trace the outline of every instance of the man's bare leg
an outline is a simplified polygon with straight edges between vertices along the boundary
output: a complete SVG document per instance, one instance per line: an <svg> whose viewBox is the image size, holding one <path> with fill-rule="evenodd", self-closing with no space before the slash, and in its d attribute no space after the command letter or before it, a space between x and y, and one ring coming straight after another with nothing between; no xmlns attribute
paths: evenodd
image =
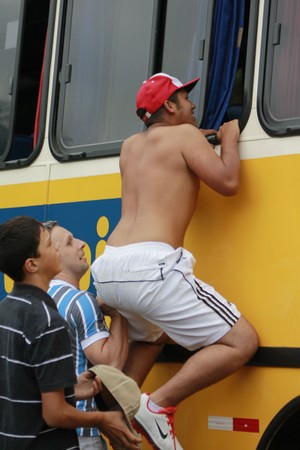
<svg viewBox="0 0 300 450"><path fill-rule="evenodd" d="M163 348L167 340L167 336L164 333L157 341L152 343L135 341L137 342L131 342L129 348L128 357L124 367L123 372L128 376L134 379L137 383L139 387L141 387L154 364L156 360Z"/></svg>
<svg viewBox="0 0 300 450"><path fill-rule="evenodd" d="M179 403L198 391L217 382L238 370L253 356L258 346L258 338L254 328L242 316L228 333L216 343L200 350L188 359L179 371L168 381L150 395L150 400L148 394L141 394L141 405L134 419L136 429L158 448L163 448L167 450L183 450L175 434L173 425L174 421L173 416Z"/></svg>
<svg viewBox="0 0 300 450"><path fill-rule="evenodd" d="M249 361L256 351L258 347L258 336L254 329L244 317L240 317L238 321L228 333L224 337L214 344L200 350L188 359L179 371L172 378L150 395L151 400L158 405L163 407L176 406L182 401L198 391L223 379L235 372Z"/></svg>

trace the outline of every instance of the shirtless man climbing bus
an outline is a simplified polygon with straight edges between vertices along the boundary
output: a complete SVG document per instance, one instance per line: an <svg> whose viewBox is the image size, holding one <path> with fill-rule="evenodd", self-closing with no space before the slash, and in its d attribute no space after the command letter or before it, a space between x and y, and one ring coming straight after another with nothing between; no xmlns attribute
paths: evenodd
<svg viewBox="0 0 300 450"><path fill-rule="evenodd" d="M119 310L128 321L129 337L132 343L125 371L141 385L154 362L167 336L183 347L195 352L174 376L150 395L143 394L140 408L135 418L137 426L159 450L178 450L182 448L175 435L173 424L173 416L179 403L194 393L228 376L247 363L257 349L258 339L256 332L235 306L208 285L193 275L194 258L183 246L184 236L195 209L201 181L217 192L225 196L235 195L238 191L240 162L238 144L240 134L237 120L222 124L216 135L221 144L220 157L205 138L205 132L198 129L194 112L195 106L187 96L199 80L195 79L183 84L175 78L159 72L142 84L136 96L137 115L145 122L147 130L128 138L122 145L120 160L120 168L122 180L122 213L120 221L108 240L104 254L93 263L91 269L97 291L106 304Z"/></svg>

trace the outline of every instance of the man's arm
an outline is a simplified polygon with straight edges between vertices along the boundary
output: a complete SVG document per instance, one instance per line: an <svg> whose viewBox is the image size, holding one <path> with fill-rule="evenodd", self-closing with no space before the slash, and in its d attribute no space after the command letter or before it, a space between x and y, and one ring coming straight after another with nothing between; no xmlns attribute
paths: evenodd
<svg viewBox="0 0 300 450"><path fill-rule="evenodd" d="M221 152L219 156L207 141L202 132L194 127L186 126L182 135L183 143L183 148L182 153L188 167L194 172L197 177L217 192L225 196L236 195L239 185L239 175L240 163L238 143L240 133L237 119L223 124L217 132L217 137L221 144Z"/></svg>
<svg viewBox="0 0 300 450"><path fill-rule="evenodd" d="M128 353L128 341L127 322L125 318L115 310L107 306L100 302L101 309L103 313L111 318L110 329L110 334L108 338L101 339L92 344L84 349L85 354L87 358L93 365L100 364L110 365L121 370L122 370L127 359Z"/></svg>
<svg viewBox="0 0 300 450"><path fill-rule="evenodd" d="M112 441L120 445L129 450L136 450L138 445L142 440L135 436L128 428L125 424L122 411L106 412L84 412L76 409L65 401L63 390L41 393L42 401L42 412L43 418L49 427L73 429L81 427L91 428L96 427L108 437Z"/></svg>

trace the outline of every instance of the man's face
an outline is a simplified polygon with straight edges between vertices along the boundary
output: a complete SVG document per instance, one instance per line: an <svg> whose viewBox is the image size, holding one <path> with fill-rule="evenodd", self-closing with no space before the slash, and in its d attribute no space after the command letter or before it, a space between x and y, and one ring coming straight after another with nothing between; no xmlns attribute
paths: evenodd
<svg viewBox="0 0 300 450"><path fill-rule="evenodd" d="M85 274L89 267L88 263L85 257L84 248L86 244L82 241L76 238L74 238L73 234L66 229L62 227L58 226L54 226L51 232L51 238L54 244L57 247L60 258L61 259L62 271L76 276L79 279Z"/></svg>
<svg viewBox="0 0 300 450"><path fill-rule="evenodd" d="M185 89L181 89L183 90L178 91L177 98L178 100L176 106L177 110L177 114L178 124L185 123L189 123L195 126L197 126L196 118L194 114L195 106L195 104L189 99L189 95L187 91Z"/></svg>
<svg viewBox="0 0 300 450"><path fill-rule="evenodd" d="M49 279L51 279L58 274L61 270L61 266L60 257L58 252L57 247L53 242L51 238L51 235L47 229L41 228L40 237L40 242L38 248L38 263L41 270Z"/></svg>

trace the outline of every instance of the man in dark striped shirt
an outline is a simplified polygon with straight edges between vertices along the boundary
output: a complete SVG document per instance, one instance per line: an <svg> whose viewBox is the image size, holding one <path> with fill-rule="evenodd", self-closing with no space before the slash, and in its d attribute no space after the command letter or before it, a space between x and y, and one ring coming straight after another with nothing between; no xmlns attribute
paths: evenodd
<svg viewBox="0 0 300 450"><path fill-rule="evenodd" d="M137 449L140 440L131 433L124 423L121 411L107 412L82 412L75 408L74 386L77 382L73 362L73 357L65 321L58 313L55 303L47 293L49 282L61 269L58 253L52 242L49 231L38 221L29 217L21 216L0 224L0 270L15 281L13 290L0 304L0 448L4 450L26 449L31 450L65 450L78 449L77 437L74 428L82 426L99 428L110 439L127 449ZM78 395L83 397L83 391L78 388ZM91 396L97 391L92 389ZM84 388L89 383L85 381Z"/></svg>

